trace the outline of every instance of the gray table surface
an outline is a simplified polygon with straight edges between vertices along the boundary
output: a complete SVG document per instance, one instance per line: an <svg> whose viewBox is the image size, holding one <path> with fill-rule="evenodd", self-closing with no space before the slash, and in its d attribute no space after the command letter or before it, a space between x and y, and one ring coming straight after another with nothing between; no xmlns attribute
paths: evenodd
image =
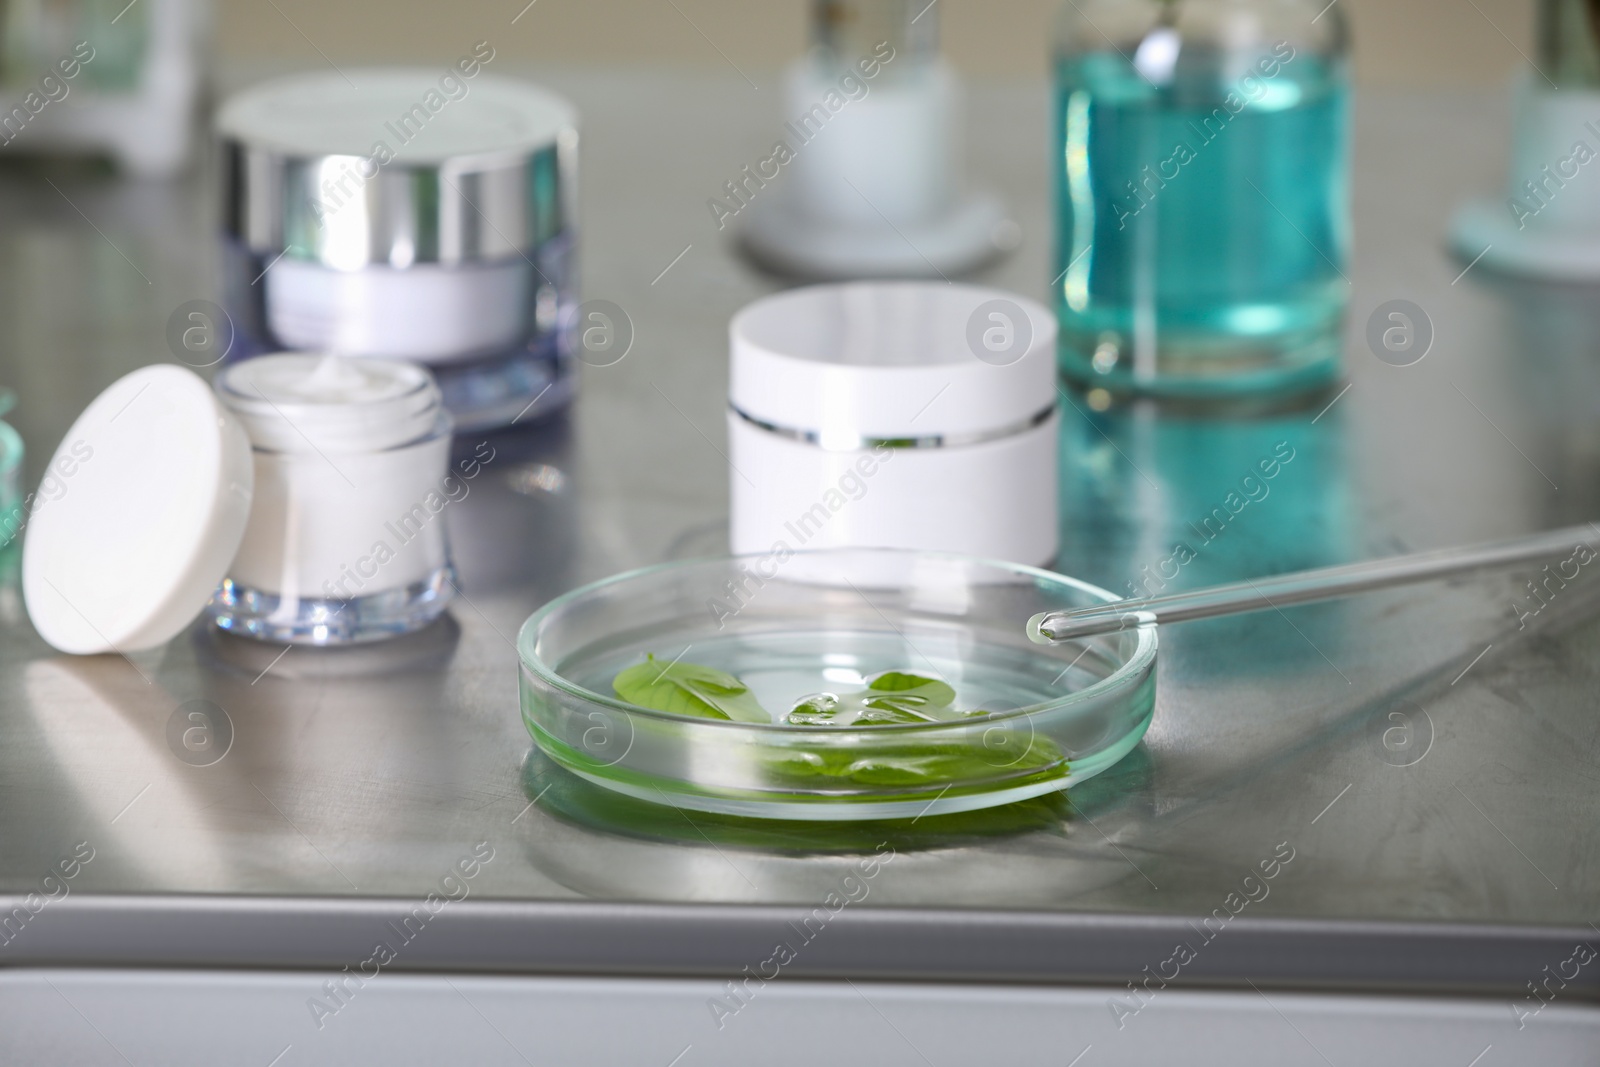
<svg viewBox="0 0 1600 1067"><path fill-rule="evenodd" d="M1429 944L1490 936L1553 945L1600 918L1600 627L1593 612L1600 579L1587 570L1524 628L1512 608L1530 574L1488 576L1164 632L1157 716L1142 747L1063 804L1036 804L994 823L957 820L829 835L793 826L756 829L615 800L574 782L533 755L518 714L514 633L551 596L628 567L725 550L728 469L722 455L727 317L783 283L743 264L705 202L772 139L777 79L630 71L532 71L573 97L584 115L583 290L626 309L638 339L621 364L586 369L571 416L493 443L498 457L448 518L465 594L445 623L413 638L349 653L268 647L195 630L155 653L76 659L52 654L26 622L10 554L0 576L0 893L29 894L82 841L94 850L70 890L0 952L0 960L148 959L187 936L186 958L305 964L344 936L339 917L415 902L481 840L493 847L454 923L489 922L441 966L518 966L547 951L552 966L681 971L717 932L818 904L873 845L892 841L897 854L846 917L863 945L891 945L953 974L964 966L914 936L990 954L972 973L1048 971L1059 959L1007 965L1065 929L1085 952L1131 931L1152 948L1178 920L1214 913L1285 842L1295 857L1235 922L1255 935L1370 935L1403 970L1397 922ZM1600 306L1593 291L1500 280L1447 256L1442 237L1454 204L1499 186L1507 123L1498 96L1359 96L1348 392L1287 414L1226 422L1120 409L1094 416L1076 395L1065 413L1061 570L1115 589L1166 555L1280 441L1295 449L1294 462L1180 576L1184 586L1522 532L1600 517ZM124 183L80 167L0 170L0 383L17 389L32 478L83 403L126 370L167 359L166 320L181 302L214 295L213 201L202 175L172 185ZM1045 89L991 85L972 92L969 146L977 180L1007 196L1025 242L977 280L1042 298L1050 275ZM1380 364L1362 340L1368 315L1394 297L1421 304L1437 332L1429 357L1406 369ZM236 737L220 763L196 768L176 758L165 731L178 706L200 698L225 708ZM505 932L539 921L550 936L537 951Z"/></svg>

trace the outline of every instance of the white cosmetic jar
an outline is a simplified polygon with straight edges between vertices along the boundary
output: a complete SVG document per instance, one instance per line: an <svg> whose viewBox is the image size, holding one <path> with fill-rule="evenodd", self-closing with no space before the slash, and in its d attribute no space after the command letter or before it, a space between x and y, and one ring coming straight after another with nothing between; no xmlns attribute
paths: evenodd
<svg viewBox="0 0 1600 1067"><path fill-rule="evenodd" d="M434 373L446 407L462 429L496 428L541 417L568 404L575 382L578 115L568 100L522 79L483 71L488 59L477 49L451 69L385 68L294 74L253 85L229 98L218 111L224 276L228 322L211 331L189 331L183 338L226 335L225 351L202 348L184 354L193 367L287 350L426 363Z"/></svg>
<svg viewBox="0 0 1600 1067"><path fill-rule="evenodd" d="M220 629L274 641L332 644L378 639L421 628L440 614L455 592L443 512L457 496L449 471L452 424L431 374L420 366L396 361L281 353L240 363L227 368L214 383L218 397L244 428L251 445L255 484L242 543L208 610Z"/></svg>
<svg viewBox="0 0 1600 1067"><path fill-rule="evenodd" d="M761 299L736 314L730 326L731 549L737 555L846 547L883 547L952 552L1031 565L1049 564L1058 549L1058 428L1055 370L1056 320L1040 303L998 290L942 283L875 282L807 287Z"/></svg>

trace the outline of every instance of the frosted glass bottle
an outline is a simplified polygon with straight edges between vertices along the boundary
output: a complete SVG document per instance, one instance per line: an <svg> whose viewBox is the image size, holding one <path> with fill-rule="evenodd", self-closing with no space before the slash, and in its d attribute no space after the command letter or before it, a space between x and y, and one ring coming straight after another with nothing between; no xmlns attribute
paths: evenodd
<svg viewBox="0 0 1600 1067"><path fill-rule="evenodd" d="M1290 396L1318 391L1339 377L1342 323L1348 288L1347 36L1340 9L1324 0L1072 0L1062 11L1056 57L1055 166L1058 228L1053 294L1061 326L1060 363L1066 377L1085 387L1191 401Z"/></svg>
<svg viewBox="0 0 1600 1067"><path fill-rule="evenodd" d="M1600 89L1600 14L1589 0L1542 0L1538 18L1536 66L1559 89Z"/></svg>

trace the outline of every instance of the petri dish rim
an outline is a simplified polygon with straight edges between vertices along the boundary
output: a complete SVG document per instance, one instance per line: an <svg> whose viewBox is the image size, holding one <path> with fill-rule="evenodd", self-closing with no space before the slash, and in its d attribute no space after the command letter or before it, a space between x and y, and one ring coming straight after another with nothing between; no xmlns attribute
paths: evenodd
<svg viewBox="0 0 1600 1067"><path fill-rule="evenodd" d="M835 738L852 733L871 732L875 737L892 733L941 732L955 724L946 722L846 728L768 723L750 723L700 718L650 709L590 690L568 680L532 652L541 623L564 607L612 586L669 572L766 559L762 553L731 556L701 557L639 567L581 586L547 602L525 621L516 639L520 664L547 684L581 700L630 715L672 723L690 723L717 728L757 732L776 731L788 736L807 735ZM1087 687L1066 694L1059 699L1031 705L983 718L986 723L998 723L1068 708L1076 704L1092 702L1147 670L1156 656L1158 643L1155 624L1146 624L1127 631L1137 636L1134 650L1108 675ZM1108 604L1123 599L1102 588L1064 574L1030 566L957 553L896 549L850 549L799 550L793 556L815 558L882 554L889 557L936 559L961 562L1071 588ZM1026 625L1027 619L1019 621L1019 633Z"/></svg>

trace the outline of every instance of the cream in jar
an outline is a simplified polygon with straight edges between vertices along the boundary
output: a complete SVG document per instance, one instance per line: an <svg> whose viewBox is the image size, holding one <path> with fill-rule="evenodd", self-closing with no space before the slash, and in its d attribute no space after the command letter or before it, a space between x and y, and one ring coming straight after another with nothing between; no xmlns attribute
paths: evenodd
<svg viewBox="0 0 1600 1067"><path fill-rule="evenodd" d="M431 374L417 365L395 361L282 353L235 364L217 378L216 394L244 428L252 447L254 489L243 541L208 610L220 629L266 639L296 643L333 644L377 639L420 628L442 613L455 588L442 513L451 498L447 480L452 424Z"/></svg>

